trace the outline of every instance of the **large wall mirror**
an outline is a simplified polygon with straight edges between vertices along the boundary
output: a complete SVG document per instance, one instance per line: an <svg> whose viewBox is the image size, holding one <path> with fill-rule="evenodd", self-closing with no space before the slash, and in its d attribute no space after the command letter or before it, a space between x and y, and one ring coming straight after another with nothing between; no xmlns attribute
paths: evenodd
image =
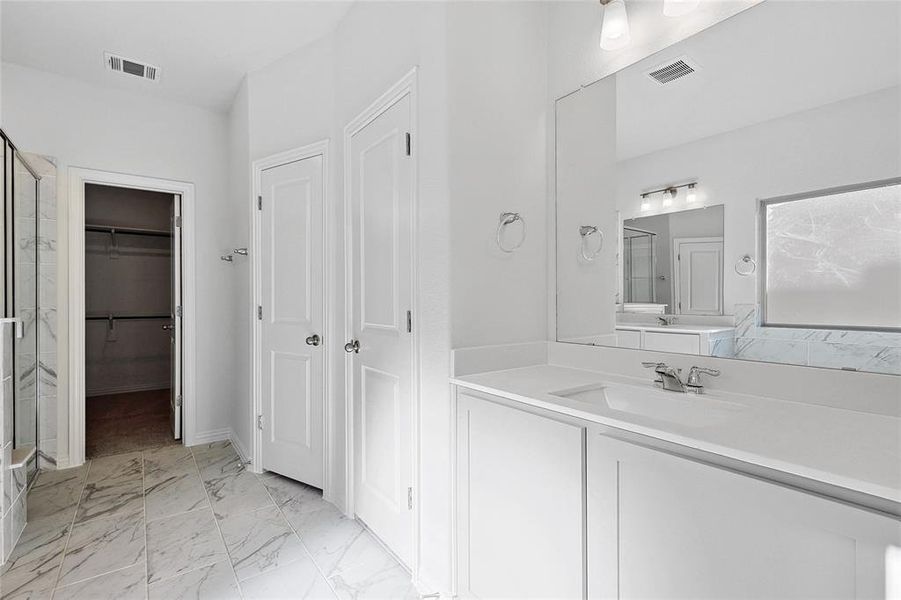
<svg viewBox="0 0 901 600"><path fill-rule="evenodd" d="M558 341L884 373L901 374L901 55L901 3L873 1L819 2L814 11L806 1L765 1L556 101L556 264Z"/></svg>

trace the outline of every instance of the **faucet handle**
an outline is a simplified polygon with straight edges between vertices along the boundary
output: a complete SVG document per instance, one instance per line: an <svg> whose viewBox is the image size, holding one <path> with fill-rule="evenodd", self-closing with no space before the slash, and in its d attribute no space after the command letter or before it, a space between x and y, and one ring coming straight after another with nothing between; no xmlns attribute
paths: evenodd
<svg viewBox="0 0 901 600"><path fill-rule="evenodd" d="M705 374L710 376L717 377L720 375L720 370L716 369L693 366L689 372L687 382L686 380L686 385L696 388L702 388L700 377L701 374Z"/></svg>

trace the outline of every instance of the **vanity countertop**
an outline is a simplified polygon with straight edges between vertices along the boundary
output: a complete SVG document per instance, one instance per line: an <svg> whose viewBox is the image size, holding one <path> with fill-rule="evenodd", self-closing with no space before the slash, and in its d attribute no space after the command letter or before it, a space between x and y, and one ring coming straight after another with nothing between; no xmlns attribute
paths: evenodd
<svg viewBox="0 0 901 600"><path fill-rule="evenodd" d="M717 325L682 325L678 324L670 325L645 324L637 323L624 323L615 325L615 329L619 330L636 331L647 331L671 333L694 334L706 333L711 335L714 334L730 332L735 328Z"/></svg>
<svg viewBox="0 0 901 600"><path fill-rule="evenodd" d="M712 391L700 396L657 390L651 381L552 365L541 365L456 377L451 380L455 385L615 428L868 495L901 504L901 418L740 394ZM629 409L627 401L616 409L604 400L587 401L553 394L581 389L598 389L602 385L624 390L626 395L651 396L652 400L642 403L641 414ZM654 413L654 399L669 411L670 417L661 412L658 419ZM692 414L703 416L692 423ZM720 416L713 419L706 418L708 413Z"/></svg>

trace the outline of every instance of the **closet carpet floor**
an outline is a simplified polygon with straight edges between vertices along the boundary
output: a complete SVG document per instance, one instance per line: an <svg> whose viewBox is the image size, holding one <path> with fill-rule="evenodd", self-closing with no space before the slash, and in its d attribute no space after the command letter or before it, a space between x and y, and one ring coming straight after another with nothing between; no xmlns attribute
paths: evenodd
<svg viewBox="0 0 901 600"><path fill-rule="evenodd" d="M87 397L86 402L86 456L92 458L143 450L180 443L173 436L170 423L170 391L165 389Z"/></svg>
<svg viewBox="0 0 901 600"><path fill-rule="evenodd" d="M337 508L322 499L322 491L274 474L257 475L247 471L227 441L188 448L181 445L100 458L73 469L41 472L28 495L28 523L0 578L0 597L6 598L62 599L228 599L285 598L334 600L372 598L398 600L418 598L408 573L358 521L346 518Z"/></svg>

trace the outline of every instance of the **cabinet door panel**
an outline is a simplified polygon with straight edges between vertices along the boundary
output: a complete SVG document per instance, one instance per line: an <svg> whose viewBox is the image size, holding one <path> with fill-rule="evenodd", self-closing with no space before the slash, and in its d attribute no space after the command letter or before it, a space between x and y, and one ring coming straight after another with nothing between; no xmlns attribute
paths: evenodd
<svg viewBox="0 0 901 600"><path fill-rule="evenodd" d="M610 597L611 568L596 567L591 555L610 554L612 531L619 537L616 572L619 599L658 598L769 598L885 598L891 568L888 559L891 546L901 544L901 528L898 521L747 476L599 436L588 439L590 596Z"/></svg>
<svg viewBox="0 0 901 600"><path fill-rule="evenodd" d="M458 400L457 454L458 474L458 544L459 596L475 598L584 598L584 569L583 550L584 530L583 491L584 429L461 393Z"/></svg>
<svg viewBox="0 0 901 600"><path fill-rule="evenodd" d="M644 349L665 352L671 352L693 354L700 354L700 335L692 334L665 333L645 331L644 334Z"/></svg>

